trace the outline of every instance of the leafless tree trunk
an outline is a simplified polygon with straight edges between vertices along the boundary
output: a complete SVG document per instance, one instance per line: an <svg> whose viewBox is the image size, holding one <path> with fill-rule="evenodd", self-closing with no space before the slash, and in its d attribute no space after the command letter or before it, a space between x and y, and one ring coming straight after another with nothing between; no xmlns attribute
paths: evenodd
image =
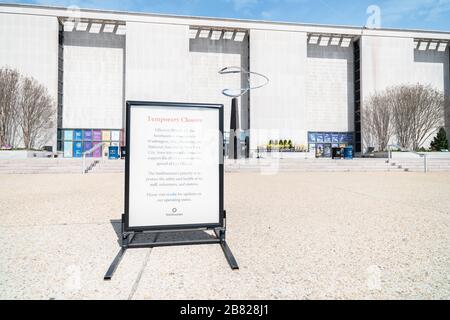
<svg viewBox="0 0 450 320"><path fill-rule="evenodd" d="M436 129L443 125L444 117L445 97L443 93L436 90L430 86L426 86L419 84L412 86L404 85L388 89L386 94L392 106L395 131L399 144L404 148L416 150L434 133Z"/></svg>
<svg viewBox="0 0 450 320"><path fill-rule="evenodd" d="M48 136L49 129L53 127L54 122L53 120L55 113L53 102L47 91L47 89L32 78L24 78L21 84L20 97L18 103L18 124L21 131L25 148L30 149L42 146L38 143L45 143Z"/></svg>
<svg viewBox="0 0 450 320"><path fill-rule="evenodd" d="M393 135L392 114L391 105L387 96L383 94L374 94L364 105L362 116L362 122L366 136L371 137L373 141L377 146L379 151L385 151Z"/></svg>
<svg viewBox="0 0 450 320"><path fill-rule="evenodd" d="M405 149L409 149L411 145L412 129L410 125L412 121L412 115L410 111L409 101L412 101L408 91L403 86L399 87L394 87L387 90L386 94L392 106L394 126L395 133L397 141L400 146Z"/></svg>
<svg viewBox="0 0 450 320"><path fill-rule="evenodd" d="M8 145L13 147L15 138L16 124L17 106L16 104L18 95L20 75L17 71L6 68L2 68L0 71L0 147Z"/></svg>

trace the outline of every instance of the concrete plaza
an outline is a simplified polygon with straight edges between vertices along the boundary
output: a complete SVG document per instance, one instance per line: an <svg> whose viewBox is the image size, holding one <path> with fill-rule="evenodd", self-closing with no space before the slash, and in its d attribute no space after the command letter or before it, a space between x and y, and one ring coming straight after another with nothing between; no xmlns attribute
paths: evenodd
<svg viewBox="0 0 450 320"><path fill-rule="evenodd" d="M228 214L228 242L240 266L240 271L231 271L219 246L215 245L128 250L112 281L104 282L102 277L119 249L117 239L118 221L123 210L123 174L82 175L72 174L34 175L0 175L0 240L3 244L0 256L0 299L301 299L450 299L450 173L398 173L394 172L360 173L282 173L275 175L236 172L225 175L225 203Z"/></svg>

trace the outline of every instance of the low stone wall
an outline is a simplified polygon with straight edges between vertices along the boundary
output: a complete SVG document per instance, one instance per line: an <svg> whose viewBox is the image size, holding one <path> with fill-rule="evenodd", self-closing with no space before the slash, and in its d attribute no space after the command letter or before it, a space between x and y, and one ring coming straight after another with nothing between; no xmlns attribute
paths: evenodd
<svg viewBox="0 0 450 320"><path fill-rule="evenodd" d="M410 152L392 152L392 159L414 159L421 158L417 154ZM450 159L450 152L418 152L421 154L425 154L427 155L429 159Z"/></svg>
<svg viewBox="0 0 450 320"><path fill-rule="evenodd" d="M306 159L315 158L315 154L313 153L301 152L259 152L259 157L266 159ZM252 158L256 158L258 157L258 153L257 152L253 152L252 154Z"/></svg>
<svg viewBox="0 0 450 320"><path fill-rule="evenodd" d="M44 151L40 151L18 150L0 150L0 159L17 159L38 158L45 158L50 157L54 154L53 153Z"/></svg>

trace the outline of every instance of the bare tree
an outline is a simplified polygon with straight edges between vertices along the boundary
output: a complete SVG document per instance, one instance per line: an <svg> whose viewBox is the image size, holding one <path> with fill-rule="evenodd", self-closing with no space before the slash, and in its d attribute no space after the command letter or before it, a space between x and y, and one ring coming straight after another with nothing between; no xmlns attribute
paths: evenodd
<svg viewBox="0 0 450 320"><path fill-rule="evenodd" d="M389 100L392 107L394 127L397 142L402 148L406 149L410 148L411 142L412 132L412 128L410 125L412 121L412 117L409 104L412 99L409 95L410 93L405 87L401 86L402 87L392 87L387 90L386 95Z"/></svg>
<svg viewBox="0 0 450 320"><path fill-rule="evenodd" d="M6 68L2 68L0 71L0 147L8 145L13 147L16 128L17 102L20 76L16 70Z"/></svg>
<svg viewBox="0 0 450 320"><path fill-rule="evenodd" d="M443 125L444 117L444 111L446 100L444 94L428 85L428 86L419 84L415 85L405 85L389 88L386 94L392 106L395 133L399 143L404 148L411 148L416 151L439 127Z"/></svg>
<svg viewBox="0 0 450 320"><path fill-rule="evenodd" d="M389 97L384 93L376 93L368 99L364 106L362 114L362 121L366 137L372 141L378 149L380 151L385 151L393 135L392 111Z"/></svg>
<svg viewBox="0 0 450 320"><path fill-rule="evenodd" d="M18 103L18 125L21 131L25 148L30 149L42 146L38 143L45 143L48 137L49 129L53 127L54 123L55 108L46 88L40 84L33 78L24 78L21 82L20 95Z"/></svg>

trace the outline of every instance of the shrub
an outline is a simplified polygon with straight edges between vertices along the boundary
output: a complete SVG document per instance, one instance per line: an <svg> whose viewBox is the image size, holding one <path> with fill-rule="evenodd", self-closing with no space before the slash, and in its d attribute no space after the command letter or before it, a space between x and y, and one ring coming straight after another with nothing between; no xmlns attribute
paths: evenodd
<svg viewBox="0 0 450 320"><path fill-rule="evenodd" d="M441 128L438 133L437 135L431 143L431 149L434 151L448 150L448 143L447 134L444 128Z"/></svg>

